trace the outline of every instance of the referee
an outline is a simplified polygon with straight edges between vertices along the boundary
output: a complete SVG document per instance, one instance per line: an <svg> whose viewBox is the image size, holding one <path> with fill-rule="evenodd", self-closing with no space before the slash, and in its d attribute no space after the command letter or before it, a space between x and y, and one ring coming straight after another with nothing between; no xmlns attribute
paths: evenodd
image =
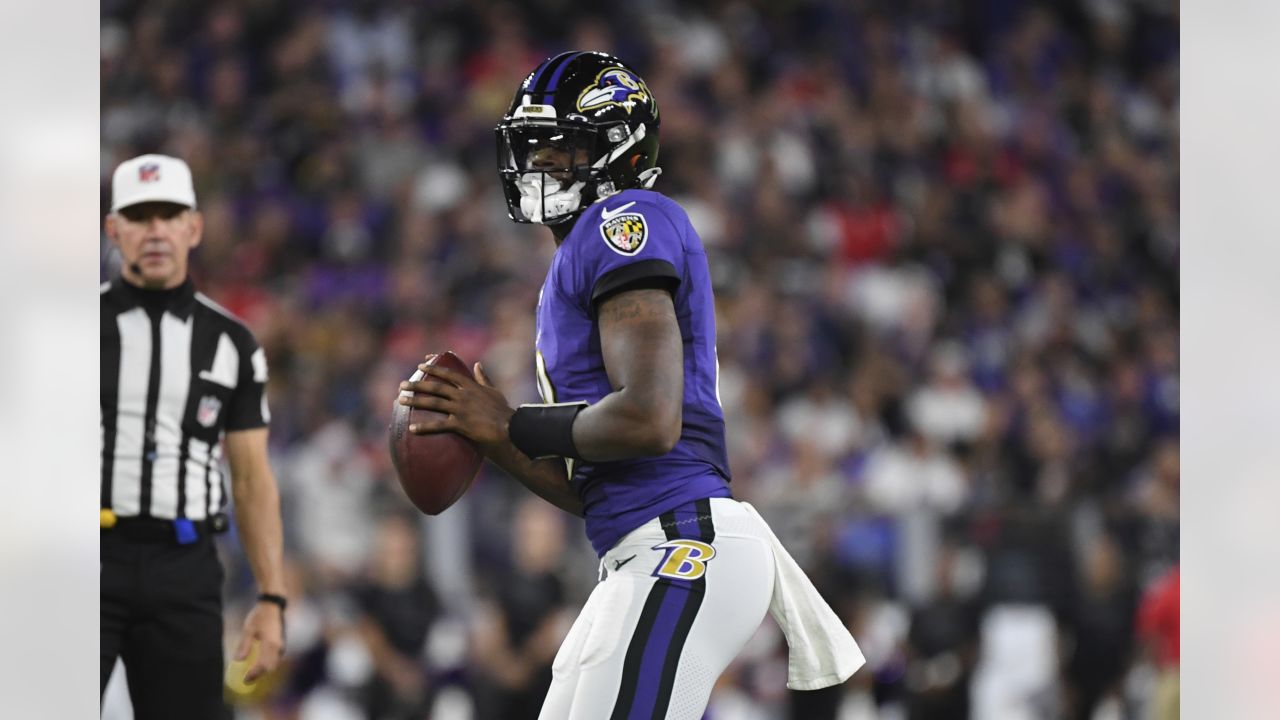
<svg viewBox="0 0 1280 720"><path fill-rule="evenodd" d="M188 277L188 255L201 241L204 220L197 210L190 168L182 160L162 155L143 155L120 164L113 177L111 210L104 229L123 257L121 275L101 287L101 694L118 657L122 659L137 720L227 718L230 714L223 701L222 570L211 536L226 529L227 494L220 467L225 446L239 533L261 593L245 621L235 659L245 658L256 643L258 657L245 676L249 682L277 667L284 647L282 533L277 489L267 459L266 357L248 328L196 289Z"/></svg>

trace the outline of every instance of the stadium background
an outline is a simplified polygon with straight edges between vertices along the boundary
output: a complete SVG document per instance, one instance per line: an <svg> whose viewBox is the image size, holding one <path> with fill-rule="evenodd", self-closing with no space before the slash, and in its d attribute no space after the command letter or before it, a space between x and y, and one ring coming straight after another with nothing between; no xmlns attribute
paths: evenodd
<svg viewBox="0 0 1280 720"><path fill-rule="evenodd" d="M167 151L191 163L208 229L193 269L201 289L246 319L270 354L273 460L282 490L290 567L289 664L264 707L242 707L242 717L427 717L512 717L536 707L545 661L594 581L595 562L576 520L561 515L487 467L463 502L439 518L418 520L398 491L387 459L385 430L395 385L425 352L449 348L483 362L513 402L532 400L532 308L552 246L542 231L508 222L496 180L492 128L522 76L543 57L567 48L607 49L635 64L662 107L661 190L684 204L707 245L717 285L721 378L736 496L756 504L852 628L870 661L837 695L788 697L782 640L768 623L716 691L712 718L835 717L819 705L842 705L842 718L944 718L1085 717L1103 696L1102 717L1146 717L1177 661L1176 630L1161 624L1162 581L1178 563L1178 11L1174 2L1107 0L1040 4L1013 0L635 3L607 10L557 2L102 2L102 212L115 164L143 151ZM235 630L253 592L246 566L234 550L228 558L228 630ZM103 276L119 262L102 241Z"/></svg>

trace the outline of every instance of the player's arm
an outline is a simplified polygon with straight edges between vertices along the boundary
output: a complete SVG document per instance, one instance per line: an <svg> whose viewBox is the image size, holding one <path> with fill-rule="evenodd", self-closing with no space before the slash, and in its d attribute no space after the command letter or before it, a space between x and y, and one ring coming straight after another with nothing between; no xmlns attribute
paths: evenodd
<svg viewBox="0 0 1280 720"><path fill-rule="evenodd" d="M584 515L583 503L569 482L565 460L558 458L537 460L531 459L516 448L508 439L484 451L489 459L523 484L528 489L552 504L579 517Z"/></svg>
<svg viewBox="0 0 1280 720"><path fill-rule="evenodd" d="M613 391L596 403L579 410L567 407L523 406L518 415L476 365L476 379L437 365L419 365L428 376L419 382L403 382L399 388L413 394L400 396L399 403L448 414L443 418L409 426L410 431L419 434L448 431L459 432L477 443L483 454L544 499L574 514L583 515L582 503L569 482L562 457L573 457L595 462L664 455L679 441L682 425L683 375L683 344L670 290L655 283L631 286L602 299L596 309L605 368Z"/></svg>
<svg viewBox="0 0 1280 720"><path fill-rule="evenodd" d="M643 287L621 291L603 299L596 308L602 353L612 392L579 412L572 425L572 440L580 458L590 461L608 461L667 454L675 446L681 434L683 391L683 344L671 294L661 287Z"/></svg>
<svg viewBox="0 0 1280 720"><path fill-rule="evenodd" d="M226 432L225 446L231 473L231 481L238 532L248 560L261 592L284 596L285 591L283 572L283 544L279 497L275 479L269 465L267 446L268 429L263 427ZM281 610L275 605L258 603L246 619L244 632L235 657L244 658L252 642L260 643L258 660L245 676L248 682L274 668L283 649L283 620Z"/></svg>

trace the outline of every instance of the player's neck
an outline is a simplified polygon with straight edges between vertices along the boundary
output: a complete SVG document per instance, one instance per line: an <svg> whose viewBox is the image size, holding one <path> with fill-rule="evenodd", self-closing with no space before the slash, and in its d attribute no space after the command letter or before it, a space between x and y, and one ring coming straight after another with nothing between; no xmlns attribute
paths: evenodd
<svg viewBox="0 0 1280 720"><path fill-rule="evenodd" d="M579 218L576 216L564 222L547 226L551 231L553 235L555 244L558 249L572 230Z"/></svg>

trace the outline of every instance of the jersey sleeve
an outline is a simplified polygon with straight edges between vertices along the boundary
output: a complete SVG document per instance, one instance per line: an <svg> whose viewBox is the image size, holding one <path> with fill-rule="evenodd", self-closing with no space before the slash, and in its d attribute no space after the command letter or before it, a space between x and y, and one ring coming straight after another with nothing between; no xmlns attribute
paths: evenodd
<svg viewBox="0 0 1280 720"><path fill-rule="evenodd" d="M590 214L591 222L575 247L572 279L569 290L582 307L591 310L601 299L620 288L644 280L655 280L677 285L684 279L683 232L659 206L645 199L629 202L604 203L601 212Z"/></svg>
<svg viewBox="0 0 1280 720"><path fill-rule="evenodd" d="M237 348L240 354L239 375L236 387L231 396L228 407L225 427L226 431L246 430L268 426L270 418L265 388L268 373L265 353L251 333L246 330L237 340Z"/></svg>

